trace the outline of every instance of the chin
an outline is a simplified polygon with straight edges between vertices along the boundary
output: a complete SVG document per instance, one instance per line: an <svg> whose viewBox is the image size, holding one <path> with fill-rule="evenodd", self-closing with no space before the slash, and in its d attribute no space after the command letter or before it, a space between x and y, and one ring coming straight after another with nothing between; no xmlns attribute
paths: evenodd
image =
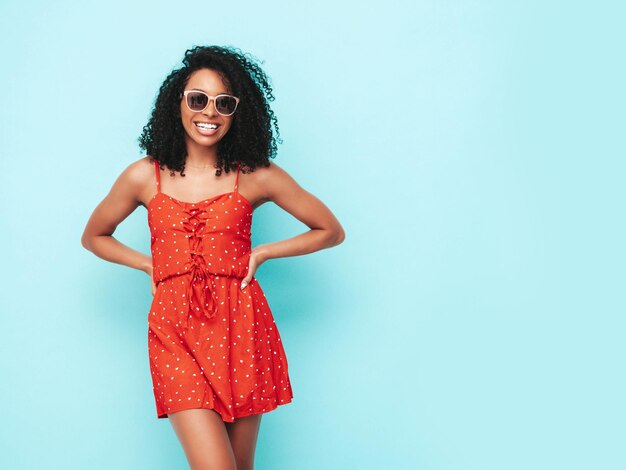
<svg viewBox="0 0 626 470"><path fill-rule="evenodd" d="M203 145L211 145L216 144L224 137L221 133L217 135L209 136L204 136L197 133L191 133L187 132L187 136L191 139L198 144Z"/></svg>

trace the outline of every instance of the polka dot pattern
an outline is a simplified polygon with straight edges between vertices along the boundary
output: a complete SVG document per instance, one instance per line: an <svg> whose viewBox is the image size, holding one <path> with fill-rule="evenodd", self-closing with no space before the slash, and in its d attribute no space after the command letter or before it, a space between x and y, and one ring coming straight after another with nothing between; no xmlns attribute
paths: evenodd
<svg viewBox="0 0 626 470"><path fill-rule="evenodd" d="M157 287L148 316L148 350L157 418L166 418L168 413L191 408L207 408L216 410L224 421L232 422L237 418L270 411L293 400L285 351L269 305L260 285L254 276L244 291L240 289L241 280L246 275L251 249L250 232L253 210L250 203L237 192L238 167L234 191L193 203L180 201L161 192L158 162L154 162L158 191L148 205L148 223L150 228L154 280Z"/></svg>

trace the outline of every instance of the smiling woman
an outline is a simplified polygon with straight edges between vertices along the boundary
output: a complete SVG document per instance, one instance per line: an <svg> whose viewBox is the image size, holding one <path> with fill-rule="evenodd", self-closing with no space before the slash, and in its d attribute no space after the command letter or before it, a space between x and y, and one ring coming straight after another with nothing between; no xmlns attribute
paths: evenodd
<svg viewBox="0 0 626 470"><path fill-rule="evenodd" d="M243 171L247 173L258 167L269 167L269 161L277 155L277 143L282 143L277 120L269 104L274 98L268 77L252 57L231 48L211 49L198 47L187 51L183 62L186 66L171 73L162 85L150 118L139 139L139 143L146 153L173 171L185 177L185 168L203 164L204 159L197 160L187 148L191 140L202 146L220 143L217 147L216 176L236 169L235 162L241 162ZM216 130L201 127L217 126Z"/></svg>
<svg viewBox="0 0 626 470"><path fill-rule="evenodd" d="M276 146L273 128L279 129L268 102L273 99L266 75L249 57L229 47L195 47L185 53L184 66L172 72L161 86L149 123L145 126L139 143L149 154L126 167L105 199L95 208L82 237L82 245L104 259L146 271L152 282L153 299L148 316L149 359L157 418L169 418L192 468L251 468L262 415L294 400L286 353L272 311L254 272L268 259L312 253L342 243L344 231L330 210L270 159L275 156ZM254 208L270 200L308 226L310 230L295 237L251 248L251 229ZM114 229L139 205L146 206L151 237L151 257L133 250L113 238Z"/></svg>

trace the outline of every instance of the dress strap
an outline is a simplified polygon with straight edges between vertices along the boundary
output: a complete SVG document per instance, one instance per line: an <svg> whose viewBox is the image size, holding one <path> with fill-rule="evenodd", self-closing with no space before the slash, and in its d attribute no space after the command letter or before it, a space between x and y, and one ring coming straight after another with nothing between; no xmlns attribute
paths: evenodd
<svg viewBox="0 0 626 470"><path fill-rule="evenodd" d="M160 172L159 163L156 159L154 162L155 168L155 173L157 189L157 193L161 192L160 191Z"/></svg>
<svg viewBox="0 0 626 470"><path fill-rule="evenodd" d="M238 184L239 171L240 167L240 163L238 163L238 165L237 170L235 183L234 190L235 194L237 192Z"/></svg>

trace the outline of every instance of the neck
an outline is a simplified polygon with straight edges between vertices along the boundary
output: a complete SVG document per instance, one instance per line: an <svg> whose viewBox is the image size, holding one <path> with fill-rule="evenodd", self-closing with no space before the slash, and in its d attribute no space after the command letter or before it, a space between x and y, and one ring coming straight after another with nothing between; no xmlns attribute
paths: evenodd
<svg viewBox="0 0 626 470"><path fill-rule="evenodd" d="M205 146L201 145L187 137L186 142L187 156L186 161L190 166L197 167L214 167L217 161L217 144L209 146Z"/></svg>

